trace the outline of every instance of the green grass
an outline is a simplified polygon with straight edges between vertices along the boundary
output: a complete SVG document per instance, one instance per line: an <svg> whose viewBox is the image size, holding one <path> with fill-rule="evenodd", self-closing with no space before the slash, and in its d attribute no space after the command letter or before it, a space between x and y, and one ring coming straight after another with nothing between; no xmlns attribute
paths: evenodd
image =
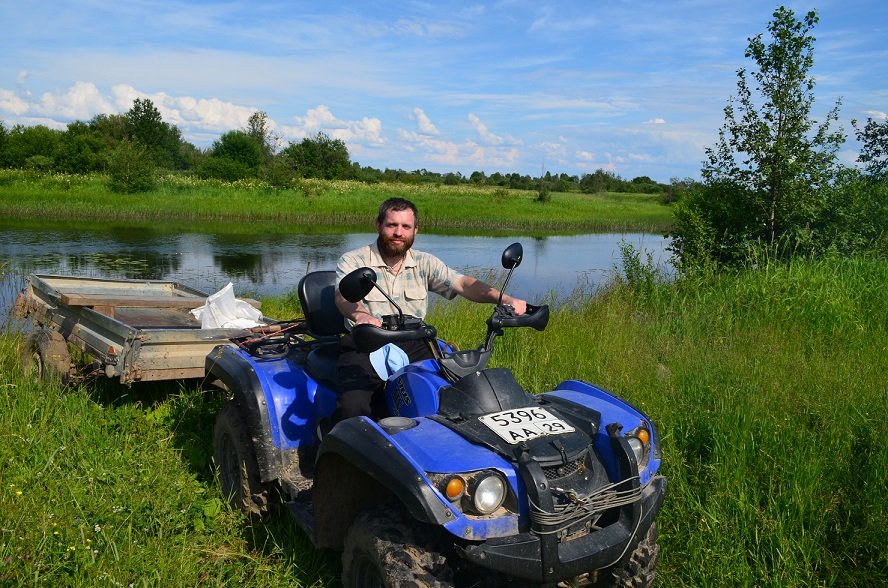
<svg viewBox="0 0 888 588"><path fill-rule="evenodd" d="M888 443L886 379L888 368L888 262L856 259L772 265L731 276L687 276L668 284L658 280L618 280L596 296L580 291L555 312L546 332L516 330L499 339L494 363L513 366L519 381L532 391L542 391L567 378L585 378L621 394L653 417L663 438L663 469L670 486L659 520L661 552L658 587L730 587L875 586L888 584ZM222 504L209 462L210 430L220 398L189 385L124 389L103 381L67 391L35 386L17 376L18 336L0 338L0 585L117 585L336 585L338 554L314 551L286 519L251 526ZM464 348L480 343L487 308L458 301L437 306L431 319L441 332ZM283 296L264 304L291 317L299 311Z"/></svg>
<svg viewBox="0 0 888 588"><path fill-rule="evenodd" d="M530 233L561 234L598 231L633 231L664 232L671 227L671 208L660 203L657 196L640 194L602 194L554 193L549 203L535 202L535 192L471 186L425 186L402 184L366 184L350 181L303 180L298 190L276 190L256 180L228 184L179 176L163 177L154 191L132 195L121 195L109 191L106 178L99 176L35 175L17 170L0 170L0 218L34 221L100 221L133 224L173 223L183 227L210 223L215 231L228 224L234 230L247 224L261 223L263 230L311 231L323 226L338 226L345 230L371 230L379 203L390 195L412 199L420 210L420 227L427 231L509 234L519 231Z"/></svg>

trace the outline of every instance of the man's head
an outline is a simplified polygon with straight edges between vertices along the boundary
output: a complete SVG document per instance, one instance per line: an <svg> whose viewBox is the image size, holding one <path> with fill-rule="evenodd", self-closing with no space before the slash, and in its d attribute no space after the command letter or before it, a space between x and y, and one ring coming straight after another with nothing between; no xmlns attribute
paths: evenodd
<svg viewBox="0 0 888 588"><path fill-rule="evenodd" d="M391 198L381 203L376 222L376 227L379 237L377 242L381 253L385 256L392 257L397 257L405 254L413 244L417 228L418 212L415 205L408 200L401 198Z"/></svg>
<svg viewBox="0 0 888 588"><path fill-rule="evenodd" d="M415 205L409 200L397 197L387 199L380 204L376 221L377 225L381 224L389 211L403 211L408 210L412 211L415 219L414 225L416 225L418 221L418 211Z"/></svg>

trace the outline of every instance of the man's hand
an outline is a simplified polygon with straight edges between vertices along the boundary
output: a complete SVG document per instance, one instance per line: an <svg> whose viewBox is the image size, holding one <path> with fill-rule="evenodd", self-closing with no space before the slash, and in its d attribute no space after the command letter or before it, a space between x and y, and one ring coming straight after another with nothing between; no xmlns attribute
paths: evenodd
<svg viewBox="0 0 888 588"><path fill-rule="evenodd" d="M359 310L351 317L355 325L363 324L367 324L378 327L381 327L382 323L380 319L377 318L368 312L367 311Z"/></svg>
<svg viewBox="0 0 888 588"><path fill-rule="evenodd" d="M526 313L527 309L527 304L525 300L519 299L513 297L508 295L504 295L502 300L503 304L507 304L512 306L514 308L516 315L522 315Z"/></svg>

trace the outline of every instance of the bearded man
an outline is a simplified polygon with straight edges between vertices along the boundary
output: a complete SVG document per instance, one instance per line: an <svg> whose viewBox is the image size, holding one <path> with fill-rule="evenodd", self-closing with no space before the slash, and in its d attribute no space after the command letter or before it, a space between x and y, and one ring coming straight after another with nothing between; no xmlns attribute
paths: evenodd
<svg viewBox="0 0 888 588"><path fill-rule="evenodd" d="M429 291L450 300L458 295L475 302L496 304L501 296L498 290L480 280L457 272L433 255L412 249L418 226L418 212L414 203L402 198L390 198L380 205L375 225L378 236L375 242L343 254L337 264L337 282L350 272L361 267L370 267L376 271L378 284L401 309L404 314L423 319L427 313ZM342 337L338 368L339 383L337 408L330 423L324 423L327 429L340 420L355 416L380 417L380 410L374 411L374 397L383 387L384 383L371 363L369 355L356 349L351 334ZM336 288L336 305L345 318L348 331L356 324L369 324L379 327L383 315L397 314L397 309L374 287L361 302L354 303L347 301ZM432 354L424 341L410 341L399 345L411 362L431 358ZM502 303L512 306L517 314L525 314L526 301L503 294Z"/></svg>

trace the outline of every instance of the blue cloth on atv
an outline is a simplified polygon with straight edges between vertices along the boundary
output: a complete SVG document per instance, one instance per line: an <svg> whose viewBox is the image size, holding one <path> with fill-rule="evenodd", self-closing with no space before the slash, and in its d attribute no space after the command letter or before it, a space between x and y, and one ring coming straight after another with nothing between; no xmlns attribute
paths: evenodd
<svg viewBox="0 0 888 588"><path fill-rule="evenodd" d="M378 376L384 381L388 379L393 374L409 364L409 359L407 353L399 347L391 343L389 343L369 354L370 361Z"/></svg>

